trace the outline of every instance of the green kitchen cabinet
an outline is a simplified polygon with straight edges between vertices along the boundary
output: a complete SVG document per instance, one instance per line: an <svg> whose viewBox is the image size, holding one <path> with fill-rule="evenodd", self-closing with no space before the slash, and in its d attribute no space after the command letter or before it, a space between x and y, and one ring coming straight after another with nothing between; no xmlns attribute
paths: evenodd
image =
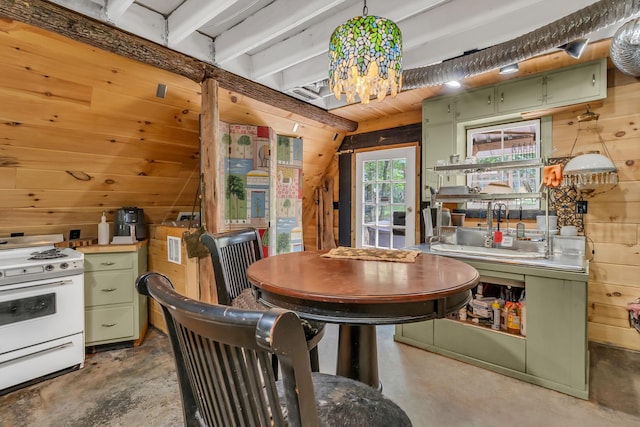
<svg viewBox="0 0 640 427"><path fill-rule="evenodd" d="M479 270L481 282L507 286L524 286L526 297L526 336L512 334L452 318L439 319L396 326L394 340L411 345L525 381L588 400L587 288L588 271L575 272L507 263L461 259Z"/></svg>
<svg viewBox="0 0 640 427"><path fill-rule="evenodd" d="M425 100L423 103L423 125L431 125L443 123L453 123L455 115L454 106L455 99L451 97L440 97L438 98Z"/></svg>
<svg viewBox="0 0 640 427"><path fill-rule="evenodd" d="M505 113L531 111L541 107L544 102L544 77L534 77L512 80L497 85L496 89L497 93L497 109L499 113Z"/></svg>
<svg viewBox="0 0 640 427"><path fill-rule="evenodd" d="M84 266L85 270L84 280L85 296L85 346L92 346L129 341L141 341L147 328L147 298L139 294L135 288L135 279L143 272L147 270L147 244L137 244L135 245L119 245L112 247L104 245L85 248L90 251L94 247L108 252L85 252Z"/></svg>
<svg viewBox="0 0 640 427"><path fill-rule="evenodd" d="M430 199L429 187L438 188L438 179L437 175L433 173L433 168L436 164L438 160L447 160L452 152L456 151L454 147L455 136L455 106L452 99L447 97L434 100L426 100L423 102L422 151L423 183L423 199L426 200Z"/></svg>
<svg viewBox="0 0 640 427"><path fill-rule="evenodd" d="M546 76L546 107L564 106L568 103L577 103L590 101L605 98L607 94L606 69L606 61L597 61L587 63L577 67L549 72Z"/></svg>
<svg viewBox="0 0 640 427"><path fill-rule="evenodd" d="M526 355L527 373L535 377L553 382L570 389L587 391L588 381L587 325L587 287L585 281L562 280L538 276L526 275L527 323L527 350Z"/></svg>
<svg viewBox="0 0 640 427"><path fill-rule="evenodd" d="M456 96L456 101L455 105L456 111L456 121L465 121L489 116L495 113L495 105L494 88L492 87L477 89L463 92Z"/></svg>

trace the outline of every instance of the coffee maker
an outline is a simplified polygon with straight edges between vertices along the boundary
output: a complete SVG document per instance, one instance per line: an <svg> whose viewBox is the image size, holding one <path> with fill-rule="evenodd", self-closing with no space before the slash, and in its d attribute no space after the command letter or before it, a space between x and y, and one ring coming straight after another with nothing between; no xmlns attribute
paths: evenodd
<svg viewBox="0 0 640 427"><path fill-rule="evenodd" d="M135 230L135 238L138 240L143 240L148 238L148 234L145 222L143 209L135 207L123 207L123 208L116 210L114 236L127 236L131 235L131 226L134 226Z"/></svg>

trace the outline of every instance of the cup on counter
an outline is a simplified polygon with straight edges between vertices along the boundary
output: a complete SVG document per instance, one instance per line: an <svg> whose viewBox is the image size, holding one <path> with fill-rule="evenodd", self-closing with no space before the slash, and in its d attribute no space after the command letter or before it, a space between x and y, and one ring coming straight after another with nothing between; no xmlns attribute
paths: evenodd
<svg viewBox="0 0 640 427"><path fill-rule="evenodd" d="M577 236L577 227L575 226L566 225L561 227L560 231L560 235L563 236Z"/></svg>
<svg viewBox="0 0 640 427"><path fill-rule="evenodd" d="M452 154L454 155L450 155L449 159L449 163L451 164L455 164L459 163L460 159L460 155L458 154Z"/></svg>

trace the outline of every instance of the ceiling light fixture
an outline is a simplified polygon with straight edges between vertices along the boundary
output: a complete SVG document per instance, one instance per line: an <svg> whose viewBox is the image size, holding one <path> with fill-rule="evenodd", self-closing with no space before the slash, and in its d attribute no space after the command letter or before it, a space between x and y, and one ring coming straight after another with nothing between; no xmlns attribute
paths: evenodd
<svg viewBox="0 0 640 427"><path fill-rule="evenodd" d="M298 130L299 124L298 122L294 122L294 124L292 128L292 132L294 132L294 133Z"/></svg>
<svg viewBox="0 0 640 427"><path fill-rule="evenodd" d="M449 81L445 83L446 85L447 86L451 88L459 88L461 87L461 83L459 81L455 81L455 80L453 81Z"/></svg>
<svg viewBox="0 0 640 427"><path fill-rule="evenodd" d="M376 96L379 101L383 100L389 91L393 98L401 90L402 82L402 37L400 29L394 22L385 18L376 16L368 16L368 8L365 0L363 10L363 16L354 17L335 29L331 37L329 47L329 87L338 100L343 92L346 96L347 102L351 103L355 101L355 95L358 95L362 104L367 104L372 96Z"/></svg>
<svg viewBox="0 0 640 427"><path fill-rule="evenodd" d="M509 65L501 67L499 71L500 74L510 74L515 73L519 71L519 67L518 63L514 63Z"/></svg>
<svg viewBox="0 0 640 427"><path fill-rule="evenodd" d="M569 156L571 159L563 169L563 185L567 186L573 185L581 192L588 195L592 195L611 190L617 185L618 179L617 170L614 164L598 129L598 122L599 114L591 112L587 106L587 112L578 116L578 132L575 139ZM573 158L573 152L581 132L589 128L582 128L581 123L595 121L594 128L605 155L601 154L597 151L593 151L585 153L581 153Z"/></svg>
<svg viewBox="0 0 640 427"><path fill-rule="evenodd" d="M571 58L579 59L586 48L588 44L589 40L588 38L582 38L570 42L564 45L559 46L559 48L564 50Z"/></svg>

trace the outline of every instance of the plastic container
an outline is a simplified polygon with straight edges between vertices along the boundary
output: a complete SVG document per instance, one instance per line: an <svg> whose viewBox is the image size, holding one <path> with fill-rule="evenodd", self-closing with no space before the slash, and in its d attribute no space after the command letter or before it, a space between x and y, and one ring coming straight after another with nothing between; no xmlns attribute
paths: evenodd
<svg viewBox="0 0 640 427"><path fill-rule="evenodd" d="M102 218L101 216L101 221L98 225L98 244L102 245L109 244L109 236L110 232L109 229L109 225L106 221L106 214L103 210Z"/></svg>
<svg viewBox="0 0 640 427"><path fill-rule="evenodd" d="M536 216L536 225L538 230L542 231L546 231L546 219L544 215L540 215ZM551 215L548 217L549 223L549 231L552 231L557 230L557 216Z"/></svg>

